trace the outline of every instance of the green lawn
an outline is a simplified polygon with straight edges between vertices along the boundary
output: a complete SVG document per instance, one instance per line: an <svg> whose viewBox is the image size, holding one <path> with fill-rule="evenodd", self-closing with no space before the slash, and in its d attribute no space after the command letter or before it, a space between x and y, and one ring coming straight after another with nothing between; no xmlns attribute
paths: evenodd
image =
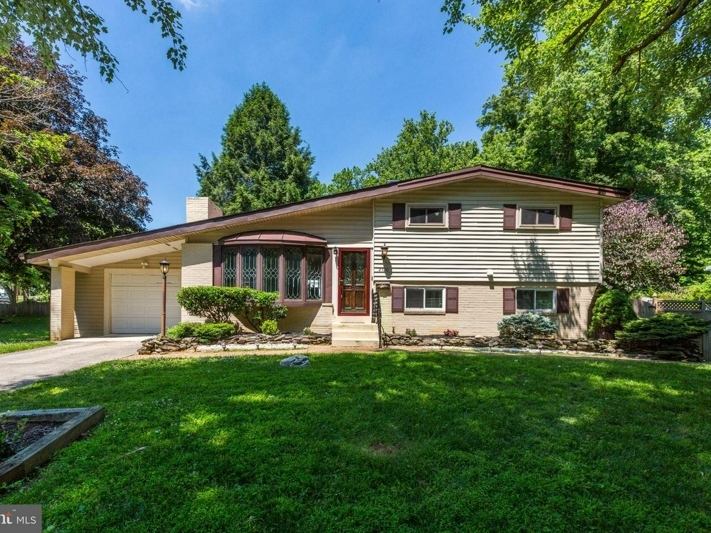
<svg viewBox="0 0 711 533"><path fill-rule="evenodd" d="M277 356L212 359L150 360L106 363L0 395L0 410L105 405L108 418L85 440L74 443L27 483L0 494L0 504L43 504L45 528L57 532L128 531L132 532L253 531L297 532L462 531L710 531L711 519L711 365L699 365L497 356L391 352L373 355L313 355L310 368L280 369Z"/></svg>
<svg viewBox="0 0 711 533"><path fill-rule="evenodd" d="M13 352L46 346L55 344L49 341L49 317L5 317L0 320L0 354Z"/></svg>

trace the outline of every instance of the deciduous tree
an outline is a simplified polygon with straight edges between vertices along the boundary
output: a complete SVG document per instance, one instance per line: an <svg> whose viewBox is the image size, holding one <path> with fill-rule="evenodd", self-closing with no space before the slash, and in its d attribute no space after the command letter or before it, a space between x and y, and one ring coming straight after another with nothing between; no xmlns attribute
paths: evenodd
<svg viewBox="0 0 711 533"><path fill-rule="evenodd" d="M422 110L418 120L406 119L394 145L383 149L375 158L362 169L358 167L347 168L334 175L328 192L336 193L383 184L391 180L401 180L431 175L470 166L476 163L479 152L476 142L472 141L450 143L449 138L455 128L449 121L437 121L435 113Z"/></svg>
<svg viewBox="0 0 711 533"><path fill-rule="evenodd" d="M517 0L471 0L477 14L466 14L467 0L445 0L442 9L449 17L444 29L449 32L457 23L464 22L480 31L480 42L489 44L493 50L504 52L508 61L515 64L518 74L526 78L526 85L541 88L566 69L577 69L586 63L590 52L600 53L605 67L600 71L610 78L614 78L627 91L636 92L651 103L661 98L681 96L692 86L702 92L688 111L691 116L709 121L711 109L711 96L708 91L711 74L711 4L703 0L639 0L633 3L608 0L532 0L524 2Z"/></svg>
<svg viewBox="0 0 711 533"><path fill-rule="evenodd" d="M8 213L0 223L0 277L4 284L23 286L37 278L18 257L22 252L44 249L138 231L149 219L145 183L118 161L118 150L107 143L108 134L106 122L91 111L81 91L82 78L70 68L57 65L48 70L34 49L16 42L10 55L0 57L0 184L3 194L0 198L0 212Z"/></svg>
<svg viewBox="0 0 711 533"><path fill-rule="evenodd" d="M110 51L101 38L108 30L102 17L82 0L2 0L0 4L0 55L7 55L11 52L15 42L22 33L30 36L38 55L42 60L46 68L52 68L59 55L59 43L78 51L83 57L90 56L98 62L101 76L108 82L113 81L118 65L118 60ZM176 69L184 70L187 50L181 32L181 16L168 0L123 0L127 7L148 17L150 23L158 23L162 37L170 39L172 43L166 55Z"/></svg>
<svg viewBox="0 0 711 533"><path fill-rule="evenodd" d="M654 203L650 201L642 202L634 200L629 200L606 209L603 216L603 236L604 282L607 287L621 289L629 293L642 290L664 291L677 289L679 276L684 273L682 250L686 240L683 230L671 223L666 215L657 215L654 211Z"/></svg>

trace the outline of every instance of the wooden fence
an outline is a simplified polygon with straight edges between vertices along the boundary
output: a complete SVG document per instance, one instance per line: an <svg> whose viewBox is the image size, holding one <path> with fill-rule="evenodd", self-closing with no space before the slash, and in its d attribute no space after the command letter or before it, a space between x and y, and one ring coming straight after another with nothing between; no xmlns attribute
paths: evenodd
<svg viewBox="0 0 711 533"><path fill-rule="evenodd" d="M658 313L671 312L688 314L704 320L711 321L711 301L701 300L661 300L654 298L645 298L643 299L633 299L632 304L635 311L640 318L648 318ZM711 331L699 337L699 346L706 361L711 361Z"/></svg>
<svg viewBox="0 0 711 533"><path fill-rule="evenodd" d="M38 302L30 300L14 304L0 304L0 317L15 316L49 316L50 312L50 306L49 302Z"/></svg>

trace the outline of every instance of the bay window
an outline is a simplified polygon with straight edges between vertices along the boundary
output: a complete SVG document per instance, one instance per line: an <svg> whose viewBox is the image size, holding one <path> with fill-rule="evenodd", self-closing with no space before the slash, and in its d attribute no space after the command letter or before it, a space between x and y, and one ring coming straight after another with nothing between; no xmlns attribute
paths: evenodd
<svg viewBox="0 0 711 533"><path fill-rule="evenodd" d="M245 287L271 292L278 292L280 296L279 300L285 303L292 302L321 302L324 296L324 277L325 249L305 246L289 246L255 245L250 244L238 246L224 246L221 251L222 261L222 285Z"/></svg>

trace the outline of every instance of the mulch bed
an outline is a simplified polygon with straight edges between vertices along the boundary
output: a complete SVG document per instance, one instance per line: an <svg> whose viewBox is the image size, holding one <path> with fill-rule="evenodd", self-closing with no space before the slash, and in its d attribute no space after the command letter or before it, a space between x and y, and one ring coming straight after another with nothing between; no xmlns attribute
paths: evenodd
<svg viewBox="0 0 711 533"><path fill-rule="evenodd" d="M7 435L3 442L0 442L0 461L3 461L39 440L64 423L59 421L54 422L50 421L32 422L25 423L23 428L15 421L2 421L0 424L0 435L4 436Z"/></svg>

